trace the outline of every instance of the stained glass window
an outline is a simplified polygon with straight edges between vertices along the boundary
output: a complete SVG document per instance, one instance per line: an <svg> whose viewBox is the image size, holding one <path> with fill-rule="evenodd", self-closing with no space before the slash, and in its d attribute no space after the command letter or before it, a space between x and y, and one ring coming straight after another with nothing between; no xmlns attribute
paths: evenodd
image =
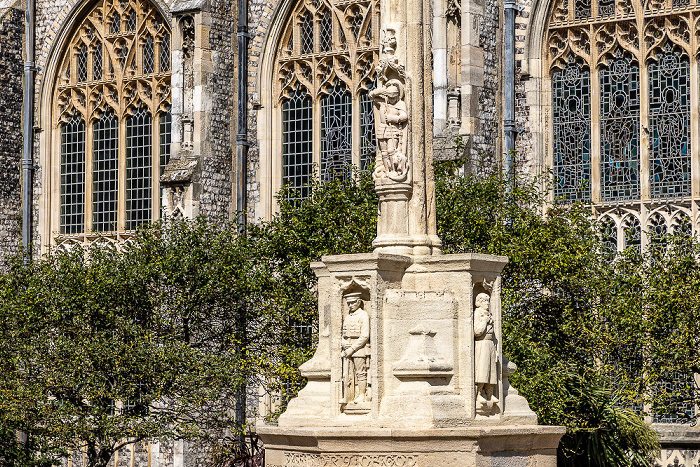
<svg viewBox="0 0 700 467"><path fill-rule="evenodd" d="M361 136L360 143L361 147L360 166L362 170L366 170L374 160L376 153L376 146L375 123L374 108L373 103L369 97L369 92L375 87L373 82L368 86L368 90L360 92L360 112Z"/></svg>
<svg viewBox="0 0 700 467"><path fill-rule="evenodd" d="M598 12L599 16L609 16L614 15L615 11L615 0L598 0Z"/></svg>
<svg viewBox="0 0 700 467"><path fill-rule="evenodd" d="M591 0L575 0L575 15L576 19L583 19L591 17Z"/></svg>
<svg viewBox="0 0 700 467"><path fill-rule="evenodd" d="M313 139L312 130L312 106L310 97L305 89L298 87L284 102L282 107L283 137L283 183L289 187L289 201L301 200L307 198L310 194L309 184L311 180L313 166L312 143Z"/></svg>
<svg viewBox="0 0 700 467"><path fill-rule="evenodd" d="M554 73L552 78L554 135L554 175L555 179L554 192L556 199L562 201L587 201L591 199L590 178L591 174L590 129L590 74L571 59L565 69Z"/></svg>
<svg viewBox="0 0 700 467"><path fill-rule="evenodd" d="M623 57L619 49L617 56L608 67L600 69L600 122L601 144L601 197L603 201L610 201L638 199L640 195L639 166L639 138L640 92L639 69L636 63L628 57Z"/></svg>
<svg viewBox="0 0 700 467"><path fill-rule="evenodd" d="M126 212L126 230L136 229L139 225L151 221L152 179L151 169L152 165L152 117L146 108L142 106L137 109L132 116L128 117L126 121Z"/></svg>
<svg viewBox="0 0 700 467"><path fill-rule="evenodd" d="M93 221L92 226L94 231L101 232L116 230L118 190L118 120L111 110L105 113L93 124Z"/></svg>
<svg viewBox="0 0 700 467"><path fill-rule="evenodd" d="M630 215L626 217L623 225L624 231L624 248L627 249L631 248L638 253L641 253L641 227L640 222L636 216Z"/></svg>
<svg viewBox="0 0 700 467"><path fill-rule="evenodd" d="M85 197L85 123L78 114L74 114L69 120L61 126L61 211L60 228L62 234L72 234L83 233L84 229Z"/></svg>
<svg viewBox="0 0 700 467"><path fill-rule="evenodd" d="M347 176L350 166L367 168L374 159L376 145L374 131L374 104L369 98L368 91L374 88L375 64L378 60L379 50L378 40L367 41L364 34L371 29L371 21L378 21L380 3L366 0L295 0L295 4L279 39L279 53L275 61L276 79L275 97L278 101L282 127L282 136L271 150L282 157L282 182L291 189L289 193L290 199L295 202L310 195L307 185L314 175L323 180ZM276 164L270 155L270 163Z"/></svg>
<svg viewBox="0 0 700 467"><path fill-rule="evenodd" d="M690 218L691 217L684 213L678 213L674 218L672 222L672 230L673 234L686 236L687 237L692 237L692 222Z"/></svg>
<svg viewBox="0 0 700 467"><path fill-rule="evenodd" d="M692 371L687 372L679 372L667 375L664 379L653 387L656 403L653 408L653 422L658 423L688 424L695 418L695 385L693 380Z"/></svg>
<svg viewBox="0 0 700 467"><path fill-rule="evenodd" d="M321 176L323 180L329 180L338 176L345 176L346 171L352 163L352 136L351 119L352 113L351 96L344 83L336 83L330 90L329 94L321 98Z"/></svg>
<svg viewBox="0 0 700 467"><path fill-rule="evenodd" d="M690 115L690 90L689 86L690 70L688 57L667 46L664 52L659 54L656 63L649 64L649 127L651 142L650 164L651 196L656 198L686 196L690 195L691 186Z"/></svg>
<svg viewBox="0 0 700 467"><path fill-rule="evenodd" d="M614 258L617 252L617 227L615 221L609 217L603 217L599 223L599 229L603 251L606 256L611 259Z"/></svg>

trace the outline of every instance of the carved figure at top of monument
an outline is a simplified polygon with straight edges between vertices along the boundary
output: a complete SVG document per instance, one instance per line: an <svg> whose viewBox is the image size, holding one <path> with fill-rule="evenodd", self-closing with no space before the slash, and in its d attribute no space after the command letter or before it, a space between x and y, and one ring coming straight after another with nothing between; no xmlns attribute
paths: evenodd
<svg viewBox="0 0 700 467"><path fill-rule="evenodd" d="M368 374L370 359L369 341L370 337L370 322L368 313L363 309L364 303L361 297L361 292L350 292L344 296L349 309L349 314L344 318L342 329L341 353L343 370L343 397L341 403L346 404L352 403L359 404L370 400L368 392Z"/></svg>
<svg viewBox="0 0 700 467"><path fill-rule="evenodd" d="M497 355L494 337L494 321L489 308L490 296L486 293L481 293L476 296L474 315L475 355L475 380L477 391L476 409L479 414L488 415L493 412L493 404L499 401L494 394L494 388L498 382L497 369Z"/></svg>
<svg viewBox="0 0 700 467"><path fill-rule="evenodd" d="M408 170L408 163L406 151L408 112L404 98L404 85L397 79L390 79L385 85L370 92L369 96L375 104L376 135L379 149L374 175L375 179L381 179L386 177L394 181L401 182L407 180Z"/></svg>

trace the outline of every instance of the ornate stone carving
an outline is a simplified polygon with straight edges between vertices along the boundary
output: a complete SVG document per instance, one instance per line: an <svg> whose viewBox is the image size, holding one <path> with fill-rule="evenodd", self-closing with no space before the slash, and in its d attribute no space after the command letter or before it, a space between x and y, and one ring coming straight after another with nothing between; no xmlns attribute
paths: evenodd
<svg viewBox="0 0 700 467"><path fill-rule="evenodd" d="M490 296L486 293L479 293L476 298L476 307L474 311L475 360L475 379L477 396L476 401L476 411L482 415L489 415L493 413L494 405L499 399L494 395L494 390L498 382L497 366L498 362L495 341L493 316L490 311Z"/></svg>
<svg viewBox="0 0 700 467"><path fill-rule="evenodd" d="M388 178L401 183L407 179L409 165L406 152L407 142L407 130L408 116L403 83L397 79L391 79L382 86L370 92L369 96L375 102L375 116L376 134L379 150L374 175L375 179Z"/></svg>
<svg viewBox="0 0 700 467"><path fill-rule="evenodd" d="M343 391L341 403L342 410L347 413L365 413L369 411L368 403L371 399L371 392L368 377L370 362L370 319L368 314L364 309L363 292L361 288L356 287L348 289L344 296L348 309L348 313L343 320L341 347Z"/></svg>

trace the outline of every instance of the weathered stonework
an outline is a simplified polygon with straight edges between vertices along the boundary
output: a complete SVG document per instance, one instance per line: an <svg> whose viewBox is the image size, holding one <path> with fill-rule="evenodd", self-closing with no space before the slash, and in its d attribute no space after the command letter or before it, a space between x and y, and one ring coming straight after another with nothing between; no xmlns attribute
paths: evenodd
<svg viewBox="0 0 700 467"><path fill-rule="evenodd" d="M21 237L21 189L22 121L21 123L23 60L22 52L23 30L23 12L14 8L5 8L0 10L0 67L3 71L0 76L0 272L3 268L3 263L18 251Z"/></svg>

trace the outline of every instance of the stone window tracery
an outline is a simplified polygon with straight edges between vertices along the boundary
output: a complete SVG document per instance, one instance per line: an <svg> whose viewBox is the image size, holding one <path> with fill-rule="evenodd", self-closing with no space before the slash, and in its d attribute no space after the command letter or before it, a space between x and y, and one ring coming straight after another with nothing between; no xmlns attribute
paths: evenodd
<svg viewBox="0 0 700 467"><path fill-rule="evenodd" d="M317 176L324 180L347 176L349 165L366 168L374 158L374 110L367 94L374 86L375 77L374 66L378 58L378 31L372 31L378 25L379 3L375 0L345 1L333 0L300 0L291 11L279 42L285 46L278 48L274 67L276 74L275 95L281 109L282 143L280 148L282 164L282 183L288 186L291 200L303 199L310 194L306 188L312 177Z"/></svg>
<svg viewBox="0 0 700 467"><path fill-rule="evenodd" d="M60 236L123 232L155 219L160 211L160 201L158 175L170 155L170 34L160 13L148 0L100 0L92 6L76 25L60 59L58 76L54 90L54 114L55 133L60 141L56 146L61 161L60 192L60 214L55 231Z"/></svg>
<svg viewBox="0 0 700 467"><path fill-rule="evenodd" d="M700 2L684 0L555 0L551 3L543 44L543 69L546 85L551 92L551 111L545 114L551 137L546 145L553 174L555 202L590 202L598 215L615 221L619 250L632 246L639 250L646 247L660 227L657 211L663 206L666 231L675 232L676 219L683 219L683 229L691 235L700 216L700 176L697 156L700 152L700 122L696 116L700 95L699 64L700 36L694 32L700 25Z"/></svg>

